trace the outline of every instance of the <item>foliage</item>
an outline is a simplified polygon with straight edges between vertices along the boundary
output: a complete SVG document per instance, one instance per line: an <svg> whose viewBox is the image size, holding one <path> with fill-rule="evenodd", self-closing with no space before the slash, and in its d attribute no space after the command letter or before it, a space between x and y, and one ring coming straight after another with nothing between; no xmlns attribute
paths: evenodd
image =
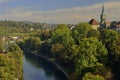
<svg viewBox="0 0 120 80"><path fill-rule="evenodd" d="M52 35L52 45L51 50L53 54L54 55L57 55L58 58L61 58L63 60L67 59L70 60L72 59L72 47L75 43L74 40L71 35L71 32L67 25L63 24L59 25L58 26L55 30ZM53 56L55 57L57 57L55 56Z"/></svg>
<svg viewBox="0 0 120 80"><path fill-rule="evenodd" d="M51 51L53 51L51 52L55 54L52 54L56 57L57 57L63 52L64 48L65 47L61 44L57 43L57 44L52 45Z"/></svg>
<svg viewBox="0 0 120 80"><path fill-rule="evenodd" d="M62 37L68 36L72 33L71 32L67 25L63 24L62 24L58 25L58 26L52 34L52 43L62 43L62 42L64 38Z"/></svg>
<svg viewBox="0 0 120 80"><path fill-rule="evenodd" d="M36 23L23 21L10 21L4 20L6 21L0 21L0 26L10 27L14 27L25 28L32 28L30 27L35 28L39 28L44 24L40 23Z"/></svg>
<svg viewBox="0 0 120 80"><path fill-rule="evenodd" d="M38 34L40 35L38 35L41 39L42 40L47 40L51 38L52 32L51 30L42 30L44 31L40 31L42 32Z"/></svg>
<svg viewBox="0 0 120 80"><path fill-rule="evenodd" d="M92 29L91 25L88 23L80 23L77 25L78 26L74 28L73 31L73 37L76 43L79 43L79 40L82 40L80 39L85 38L88 32L88 31Z"/></svg>
<svg viewBox="0 0 120 80"><path fill-rule="evenodd" d="M19 46L15 43L9 43L8 47L9 45L8 51L11 52L17 51L20 52L21 50Z"/></svg>
<svg viewBox="0 0 120 80"><path fill-rule="evenodd" d="M45 41L39 46L38 53L39 54L47 56L53 56L49 53L51 53L50 48L51 50L51 39L49 39Z"/></svg>
<svg viewBox="0 0 120 80"><path fill-rule="evenodd" d="M0 53L4 51L4 44L3 40L0 40Z"/></svg>
<svg viewBox="0 0 120 80"><path fill-rule="evenodd" d="M114 41L112 42L114 43L110 43L112 44L108 47L110 47L110 52L111 50L110 54L112 58L112 60L119 62L120 62L120 37Z"/></svg>
<svg viewBox="0 0 120 80"><path fill-rule="evenodd" d="M114 30L110 29L105 29L101 31L101 38L104 44L105 43L107 45L111 43L115 40L118 39L118 32Z"/></svg>
<svg viewBox="0 0 120 80"><path fill-rule="evenodd" d="M95 67L102 66L104 64L106 64L107 60L107 50L104 45L100 42L99 43L98 39L94 38L90 37L92 38L86 38L81 41L79 47L80 45L79 51L77 55L75 60L76 66L75 67L76 73L77 75L81 75L88 71L93 71L97 68ZM105 61L106 59L106 63Z"/></svg>
<svg viewBox="0 0 120 80"><path fill-rule="evenodd" d="M22 62L23 58L21 49L16 45L18 44L13 43L15 44L11 43L8 48L8 52L6 54L2 54L1 52L0 57L0 79L3 80L14 80L12 79L16 80L15 79L23 80L23 68L22 70L23 65Z"/></svg>
<svg viewBox="0 0 120 80"><path fill-rule="evenodd" d="M94 75L89 72L87 73L83 76L82 80L105 80L102 76L98 75Z"/></svg>
<svg viewBox="0 0 120 80"><path fill-rule="evenodd" d="M100 35L100 32L98 30L92 29L89 31L88 30L87 37L95 37L99 39Z"/></svg>
<svg viewBox="0 0 120 80"><path fill-rule="evenodd" d="M21 48L23 48L28 50L29 51L36 51L37 54L46 56L50 58L52 57L53 59L54 60L59 63L65 68L69 67L69 65L71 69L69 74L73 74L71 79L76 80L82 79L83 80L103 80L107 79L105 75L106 73L106 75L110 73L111 73L111 75L109 76L113 76L112 75L110 66L108 65L109 57L109 53L112 59L110 60L114 60L119 62L120 58L120 38L118 38L118 34L119 35L117 31L109 29L105 29L99 32L100 31L92 29L91 25L87 23L80 23L73 29L71 31L67 24L62 24L58 25L56 29L52 30L42 30L38 33L39 32L33 32L29 33L30 38L29 38L22 43L22 44L20 43L21 46L25 46ZM104 77L104 78L102 77L103 75ZM110 69L107 69L108 68Z"/></svg>
<svg viewBox="0 0 120 80"><path fill-rule="evenodd" d="M25 42L25 48L30 50L31 51L37 51L38 50L41 43L41 41L39 37L32 37L28 38Z"/></svg>

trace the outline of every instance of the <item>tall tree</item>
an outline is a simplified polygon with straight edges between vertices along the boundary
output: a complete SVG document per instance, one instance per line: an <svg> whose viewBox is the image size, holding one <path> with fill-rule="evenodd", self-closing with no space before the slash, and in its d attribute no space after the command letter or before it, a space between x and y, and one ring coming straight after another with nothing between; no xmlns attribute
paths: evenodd
<svg viewBox="0 0 120 80"><path fill-rule="evenodd" d="M101 66L102 66L102 65L107 63L107 50L103 44L99 41L97 40L99 39L94 38L90 37L92 38L86 38L82 40L81 41L79 47L80 45L79 51L76 57L75 61L76 65L75 66L76 74L80 76L81 76L86 72L93 71L97 68L95 67Z"/></svg>
<svg viewBox="0 0 120 80"><path fill-rule="evenodd" d="M88 32L88 31L92 29L91 25L88 23L80 23L73 29L73 33L72 33L75 41L78 45L79 41L80 40L83 38L85 38Z"/></svg>
<svg viewBox="0 0 120 80"><path fill-rule="evenodd" d="M58 25L58 26L52 34L52 43L62 43L63 39L62 41L62 37L66 36L71 35L71 32L67 25L63 24L62 24Z"/></svg>
<svg viewBox="0 0 120 80"><path fill-rule="evenodd" d="M111 43L110 48L110 53L112 60L116 61L120 63L120 36L118 39Z"/></svg>
<svg viewBox="0 0 120 80"><path fill-rule="evenodd" d="M56 28L52 35L52 48L51 49L52 53L58 55L60 59L61 57L62 59L61 60L67 59L71 59L72 51L72 49L71 51L73 44L74 46L74 40L71 35L71 31L68 27L68 26L64 24L60 24L59 26L58 24L57 30ZM57 54L56 53L57 51Z"/></svg>
<svg viewBox="0 0 120 80"><path fill-rule="evenodd" d="M106 46L113 42L114 40L118 39L118 32L114 30L110 29L105 29L101 31L101 38L104 44L106 44Z"/></svg>
<svg viewBox="0 0 120 80"><path fill-rule="evenodd" d="M118 39L118 32L114 30L110 29L105 29L101 31L101 37L102 41L105 45L108 51L109 64L111 64L112 60L112 55L113 57L112 53L113 55L112 51L113 53L112 46L113 42Z"/></svg>

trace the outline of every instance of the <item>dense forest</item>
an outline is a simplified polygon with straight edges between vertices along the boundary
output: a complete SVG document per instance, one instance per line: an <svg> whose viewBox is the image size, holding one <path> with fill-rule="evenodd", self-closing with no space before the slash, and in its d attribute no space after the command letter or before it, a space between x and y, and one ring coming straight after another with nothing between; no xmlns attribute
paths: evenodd
<svg viewBox="0 0 120 80"><path fill-rule="evenodd" d="M50 59L58 64L62 66L63 69L67 72L69 76L69 80L118 80L120 72L119 70L120 64L120 36L118 32L114 30L110 29L108 29L96 30L92 29L91 25L87 23L79 23L76 27L71 30L66 24L62 24L58 25L56 29L52 30L42 30L36 33L31 34L26 40L20 43L19 44L21 48L25 51L29 51L35 54L44 56Z"/></svg>
<svg viewBox="0 0 120 80"><path fill-rule="evenodd" d="M7 79L11 80L16 79L16 78L21 80L22 78L22 50L26 52L30 52L34 54L45 56L47 58L60 65L65 71L69 76L69 80L118 80L120 72L119 70L120 64L120 35L117 31L110 29L106 29L98 30L92 29L91 25L87 23L79 23L75 28L71 29L65 24L61 24L56 27L58 28L46 30L41 28L42 24L37 24L22 22L1 21L0 23L1 29L0 34L6 36L22 36L23 40L19 42L20 41L15 42L18 44L13 43L9 43L9 48L8 46L7 52L3 52L4 50L4 46L2 46L4 42L0 41L1 46L0 47L1 54L0 55L0 74L1 74L0 78L3 79ZM31 32L30 28L35 28ZM39 25L36 29L35 25Z"/></svg>

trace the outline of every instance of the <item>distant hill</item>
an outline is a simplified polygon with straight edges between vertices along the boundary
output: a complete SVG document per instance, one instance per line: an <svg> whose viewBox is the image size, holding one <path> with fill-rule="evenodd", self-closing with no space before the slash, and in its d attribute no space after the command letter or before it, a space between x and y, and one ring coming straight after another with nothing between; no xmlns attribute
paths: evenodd
<svg viewBox="0 0 120 80"><path fill-rule="evenodd" d="M44 23L40 23L27 21L10 21L4 20L6 21L0 21L0 26L7 27L21 27L26 28L24 27L29 28L27 27L32 28L41 28L42 26L43 24L44 26Z"/></svg>

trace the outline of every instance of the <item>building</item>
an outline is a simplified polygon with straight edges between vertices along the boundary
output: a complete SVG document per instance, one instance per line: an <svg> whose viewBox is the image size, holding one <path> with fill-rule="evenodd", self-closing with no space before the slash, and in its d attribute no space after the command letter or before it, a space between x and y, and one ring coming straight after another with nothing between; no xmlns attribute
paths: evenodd
<svg viewBox="0 0 120 80"><path fill-rule="evenodd" d="M102 12L100 16L100 29L104 28L108 28L106 26L106 15L104 13L104 6L103 4L102 11Z"/></svg>
<svg viewBox="0 0 120 80"><path fill-rule="evenodd" d="M93 19L92 18L89 22L89 24L91 24L93 29L97 29L96 30L99 28L100 24L97 20Z"/></svg>
<svg viewBox="0 0 120 80"><path fill-rule="evenodd" d="M104 5L103 5L101 14L100 15L100 22L96 21L98 20L92 19L90 20L89 23L90 24L92 25L92 28L98 30L96 29L101 29L106 28L106 29L110 27L111 22L107 22L109 21L106 22L106 14L105 16L104 9Z"/></svg>

